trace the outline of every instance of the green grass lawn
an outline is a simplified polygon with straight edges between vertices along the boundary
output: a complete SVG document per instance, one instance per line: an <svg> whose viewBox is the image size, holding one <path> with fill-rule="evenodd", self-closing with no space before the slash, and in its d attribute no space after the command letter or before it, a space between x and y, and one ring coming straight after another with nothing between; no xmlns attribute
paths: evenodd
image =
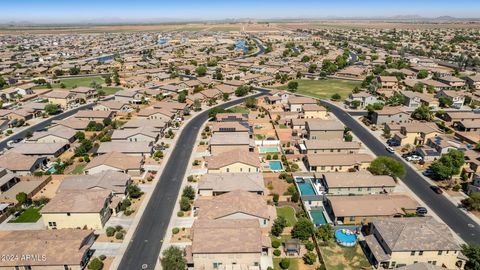
<svg viewBox="0 0 480 270"><path fill-rule="evenodd" d="M75 86L79 87L81 86L86 87L90 87L91 82L94 81L99 84L103 84L105 82L104 81L103 77L99 76L94 76L90 77L72 78L65 79L61 79L59 84L52 84L53 89L54 88L60 88L60 84L62 83L65 85L65 89L70 89L75 88ZM46 86L40 85L42 86L36 86L32 89L46 89Z"/></svg>
<svg viewBox="0 0 480 270"><path fill-rule="evenodd" d="M114 94L119 91L123 89L122 88L116 87L103 87L100 89L104 91L106 95L110 95Z"/></svg>
<svg viewBox="0 0 480 270"><path fill-rule="evenodd" d="M32 206L28 208L20 215L20 216L15 219L10 220L8 223L32 223L36 222L40 219L41 215L39 212L41 208L36 208Z"/></svg>
<svg viewBox="0 0 480 270"><path fill-rule="evenodd" d="M242 106L236 106L231 108L228 110L234 113L249 113L249 110L246 108Z"/></svg>
<svg viewBox="0 0 480 270"><path fill-rule="evenodd" d="M290 258L290 265L288 269L289 270L298 270L299 268L299 260L301 259L295 258ZM282 258L273 258L274 270L280 270L282 269L279 264Z"/></svg>
<svg viewBox="0 0 480 270"><path fill-rule="evenodd" d="M345 80L327 79L325 80L293 80L299 83L297 93L311 96L316 98L325 99L330 99L332 95L336 93L340 94L342 100L348 97L348 96L355 87L361 85L361 82L351 81ZM278 87L278 89L287 90L287 84L282 86Z"/></svg>
<svg viewBox="0 0 480 270"><path fill-rule="evenodd" d="M74 174L79 174L83 173L83 171L85 168L87 164L78 164L73 170L71 173Z"/></svg>
<svg viewBox="0 0 480 270"><path fill-rule="evenodd" d="M287 226L293 226L297 221L294 208L293 208L289 206L284 206L282 207L278 207L276 208L277 216L281 216L285 218L287 222Z"/></svg>

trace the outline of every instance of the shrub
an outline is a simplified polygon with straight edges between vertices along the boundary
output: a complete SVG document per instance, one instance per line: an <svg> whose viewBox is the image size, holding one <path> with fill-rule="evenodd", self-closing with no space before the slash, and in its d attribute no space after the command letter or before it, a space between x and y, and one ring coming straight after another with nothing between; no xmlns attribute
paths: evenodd
<svg viewBox="0 0 480 270"><path fill-rule="evenodd" d="M271 160L272 158L270 154L267 154L266 157L267 160Z"/></svg>
<svg viewBox="0 0 480 270"><path fill-rule="evenodd" d="M316 259L316 255L312 252L307 252L303 257L303 262L304 260L305 264L309 265L313 265L315 263Z"/></svg>
<svg viewBox="0 0 480 270"><path fill-rule="evenodd" d="M180 231L180 229L175 227L175 228L172 229L172 233L174 234L178 234Z"/></svg>
<svg viewBox="0 0 480 270"><path fill-rule="evenodd" d="M184 212L182 211L178 211L177 213L177 217L183 217L184 216Z"/></svg>
<svg viewBox="0 0 480 270"><path fill-rule="evenodd" d="M102 261L101 260L97 258L93 258L90 262L88 266L88 269L93 270L102 270L104 265Z"/></svg>
<svg viewBox="0 0 480 270"><path fill-rule="evenodd" d="M116 231L119 232L123 230L123 227L120 225L116 225L115 228Z"/></svg>
<svg viewBox="0 0 480 270"><path fill-rule="evenodd" d="M316 246L312 243L314 242L308 241L305 243L305 248L309 251L313 251L315 247Z"/></svg>
<svg viewBox="0 0 480 270"><path fill-rule="evenodd" d="M272 157L274 160L278 160L278 154L275 153Z"/></svg>
<svg viewBox="0 0 480 270"><path fill-rule="evenodd" d="M107 227L106 230L106 235L109 237L115 236L114 235L116 231L115 228L111 227Z"/></svg>
<svg viewBox="0 0 480 270"><path fill-rule="evenodd" d="M191 208L190 199L187 197L183 197L182 195L180 202L180 209L183 211L189 211Z"/></svg>
<svg viewBox="0 0 480 270"><path fill-rule="evenodd" d="M282 255L281 254L281 251L279 249L275 249L273 252L273 255L278 256Z"/></svg>
<svg viewBox="0 0 480 270"><path fill-rule="evenodd" d="M290 265L290 260L286 258L283 258L280 262L279 264L282 269L288 269Z"/></svg>
<svg viewBox="0 0 480 270"><path fill-rule="evenodd" d="M124 234L122 232L118 232L115 234L115 238L118 240L122 240L124 238Z"/></svg>
<svg viewBox="0 0 480 270"><path fill-rule="evenodd" d="M106 256L102 254L102 255L99 256L99 258L102 262L103 261L106 259Z"/></svg>
<svg viewBox="0 0 480 270"><path fill-rule="evenodd" d="M273 195L273 202L276 204L278 204L279 198L279 194L275 193Z"/></svg>
<svg viewBox="0 0 480 270"><path fill-rule="evenodd" d="M135 211L131 209L126 209L124 212L124 214L127 216L129 216Z"/></svg>
<svg viewBox="0 0 480 270"><path fill-rule="evenodd" d="M182 193L182 197L186 197L190 199L190 200L194 200L195 198L195 189L191 186L185 186L185 188L184 188Z"/></svg>
<svg viewBox="0 0 480 270"><path fill-rule="evenodd" d="M276 249L276 248L280 247L281 244L280 241L276 240L273 240L271 244L272 244L272 247Z"/></svg>
<svg viewBox="0 0 480 270"><path fill-rule="evenodd" d="M288 175L285 179L289 184L294 182L294 180L293 176Z"/></svg>

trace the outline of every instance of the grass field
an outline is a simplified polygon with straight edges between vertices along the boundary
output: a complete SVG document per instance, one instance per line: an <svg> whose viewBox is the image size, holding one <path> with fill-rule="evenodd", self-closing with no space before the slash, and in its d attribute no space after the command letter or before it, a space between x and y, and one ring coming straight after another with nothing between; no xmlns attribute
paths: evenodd
<svg viewBox="0 0 480 270"><path fill-rule="evenodd" d="M284 206L282 207L278 207L276 208L277 216L281 216L285 218L287 222L287 226L293 226L297 221L295 214L295 210L292 207L288 206Z"/></svg>
<svg viewBox="0 0 480 270"><path fill-rule="evenodd" d="M228 110L234 113L249 113L249 110L246 108L242 106L236 106L231 108Z"/></svg>
<svg viewBox="0 0 480 270"><path fill-rule="evenodd" d="M361 82L351 81L345 80L328 79L324 80L293 80L299 83L297 93L311 96L316 98L325 99L330 99L332 95L336 93L340 94L342 100L348 97L351 92L356 86L360 86ZM287 90L287 84L282 86L278 87L278 89Z"/></svg>
<svg viewBox="0 0 480 270"><path fill-rule="evenodd" d="M354 270L361 269L365 267L371 267L359 244L354 247L341 247L335 243L331 243L325 247L320 247L321 253L328 270Z"/></svg>
<svg viewBox="0 0 480 270"><path fill-rule="evenodd" d="M74 174L79 174L83 173L83 171L85 168L87 164L78 164L72 171L71 173Z"/></svg>
<svg viewBox="0 0 480 270"><path fill-rule="evenodd" d="M104 79L100 76L92 76L92 77L70 78L66 79L62 79L61 78L60 83L51 85L54 88L61 88L61 86L62 82L65 86L64 90L65 89L67 90L72 89L76 87L90 87L92 82L94 81L98 84L102 84L104 83ZM105 95L110 95L115 93L122 89L123 88L117 87L102 87L101 89L107 94ZM33 88L36 89L45 89L48 87L44 86L37 86Z"/></svg>
<svg viewBox="0 0 480 270"><path fill-rule="evenodd" d="M300 263L298 258L290 258L290 265L288 269L289 270L297 270L299 269L299 265ZM281 258L273 258L274 268L274 270L280 270L282 269L279 264L281 260Z"/></svg>
<svg viewBox="0 0 480 270"><path fill-rule="evenodd" d="M22 214L15 219L10 220L8 223L32 223L36 222L40 219L41 215L39 212L41 208L36 208L32 206L28 208L22 213Z"/></svg>

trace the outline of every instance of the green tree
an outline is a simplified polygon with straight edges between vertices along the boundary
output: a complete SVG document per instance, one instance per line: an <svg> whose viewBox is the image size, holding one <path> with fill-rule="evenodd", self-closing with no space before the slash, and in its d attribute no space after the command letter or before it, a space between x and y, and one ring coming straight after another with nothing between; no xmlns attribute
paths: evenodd
<svg viewBox="0 0 480 270"><path fill-rule="evenodd" d="M324 242L327 242L333 239L334 237L334 232L330 224L324 224L317 228L316 235L317 237Z"/></svg>
<svg viewBox="0 0 480 270"><path fill-rule="evenodd" d="M197 75L197 76L202 77L206 75L207 69L204 65L201 65L197 67L195 71Z"/></svg>
<svg viewBox="0 0 480 270"><path fill-rule="evenodd" d="M308 240L309 236L310 238L314 232L314 226L310 219L303 218L299 220L298 220L291 231L292 237L297 238L301 240Z"/></svg>
<svg viewBox="0 0 480 270"><path fill-rule="evenodd" d="M238 97L244 96L248 94L249 90L248 86L242 85L244 86L239 86L235 91L235 95Z"/></svg>
<svg viewBox="0 0 480 270"><path fill-rule="evenodd" d="M55 104L54 104L48 103L50 104L46 104L44 108L45 112L46 112L50 115L52 115L58 113L60 109L59 105Z"/></svg>
<svg viewBox="0 0 480 270"><path fill-rule="evenodd" d="M187 197L182 196L180 202L179 201L180 205L180 209L183 211L189 211L191 208L191 203L189 198Z"/></svg>
<svg viewBox="0 0 480 270"><path fill-rule="evenodd" d="M401 177L405 175L406 172L404 167L401 162L393 158L384 156L380 156L373 160L370 165L369 170L372 174L379 175L388 175L397 177Z"/></svg>
<svg viewBox="0 0 480 270"><path fill-rule="evenodd" d="M453 102L450 98L443 96L439 98L439 103L440 107L446 108L444 107L450 107L453 103Z"/></svg>
<svg viewBox="0 0 480 270"><path fill-rule="evenodd" d="M290 265L290 260L288 258L284 258L280 260L279 266L283 269L288 269Z"/></svg>
<svg viewBox="0 0 480 270"><path fill-rule="evenodd" d="M465 266L465 270L475 270L480 269L480 246L478 245L463 245L462 248L462 252L468 259L468 260Z"/></svg>
<svg viewBox="0 0 480 270"><path fill-rule="evenodd" d="M434 173L439 177L443 179L451 179L452 176L459 174L462 167L465 161L464 158L464 152L459 150L450 150L449 152L441 156L441 158L435 161L431 164L431 168Z"/></svg>
<svg viewBox="0 0 480 270"><path fill-rule="evenodd" d="M75 137L78 141L83 141L85 138L85 133L81 131L77 131L79 132L76 132Z"/></svg>
<svg viewBox="0 0 480 270"><path fill-rule="evenodd" d="M332 95L331 98L332 100L337 101L341 99L341 95L337 93L336 93Z"/></svg>
<svg viewBox="0 0 480 270"><path fill-rule="evenodd" d="M186 95L185 91L183 91L179 93L177 101L181 103L185 103L186 101Z"/></svg>
<svg viewBox="0 0 480 270"><path fill-rule="evenodd" d="M189 186L185 186L185 188L184 188L182 193L182 197L186 197L190 199L190 200L194 200L195 198L195 193L196 193L194 188L192 186L188 185Z"/></svg>
<svg viewBox="0 0 480 270"><path fill-rule="evenodd" d="M183 252L180 248L173 246L171 246L162 253L161 264L163 269L174 270L185 270L186 268L186 261L183 256Z"/></svg>
<svg viewBox="0 0 480 270"><path fill-rule="evenodd" d="M433 119L433 114L431 110L428 106L424 105L422 105L416 109L415 110L412 114L412 118L416 119L417 120L422 120L429 121Z"/></svg>
<svg viewBox="0 0 480 270"><path fill-rule="evenodd" d="M316 257L315 253L311 252L307 252L303 257L303 259L304 263L308 265L312 265L316 262L317 256Z"/></svg>
<svg viewBox="0 0 480 270"><path fill-rule="evenodd" d="M7 83L3 77L1 75L0 77L0 88L2 88L6 86L7 84Z"/></svg>
<svg viewBox="0 0 480 270"><path fill-rule="evenodd" d="M112 80L110 75L106 76L105 77L105 84L109 86L112 84Z"/></svg>
<svg viewBox="0 0 480 270"><path fill-rule="evenodd" d="M127 192L131 198L138 198L143 195L143 193L138 186L139 185L132 184L127 187Z"/></svg>
<svg viewBox="0 0 480 270"><path fill-rule="evenodd" d="M277 236L277 237L281 235L284 229L287 225L286 219L282 216L278 216L274 221L271 230L272 235Z"/></svg>
<svg viewBox="0 0 480 270"><path fill-rule="evenodd" d="M428 71L426 70L420 70L417 75L417 78L420 79L424 79L428 77Z"/></svg>
<svg viewBox="0 0 480 270"><path fill-rule="evenodd" d="M463 200L462 201L462 202L466 208L470 211L479 211L480 209L480 193L478 192L473 192L475 193L471 193L469 197Z"/></svg>
<svg viewBox="0 0 480 270"><path fill-rule="evenodd" d="M26 204L26 203L28 199L28 195L24 192L21 192L16 195L16 199L20 205L22 205Z"/></svg>
<svg viewBox="0 0 480 270"><path fill-rule="evenodd" d="M253 97L249 97L247 98L246 98L245 102L245 106L248 108L256 108L257 106L257 99Z"/></svg>
<svg viewBox="0 0 480 270"><path fill-rule="evenodd" d="M298 84L299 86L298 82L294 81L290 81L287 86L287 89L292 92L296 92L298 89Z"/></svg>

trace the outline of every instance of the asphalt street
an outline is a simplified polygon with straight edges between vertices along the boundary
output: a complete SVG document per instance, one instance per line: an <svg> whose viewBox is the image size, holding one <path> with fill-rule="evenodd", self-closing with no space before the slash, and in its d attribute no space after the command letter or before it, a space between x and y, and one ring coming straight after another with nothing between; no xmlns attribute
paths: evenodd
<svg viewBox="0 0 480 270"><path fill-rule="evenodd" d="M197 136L203 124L208 118L208 110L202 112L196 117L186 124L170 156L143 214L131 240L122 258L120 265L118 269L123 270L148 269L154 269L158 259L164 237L173 212L178 194L187 169ZM242 98L217 106L225 108L239 104L246 98ZM263 95L263 92L255 95L256 96Z"/></svg>
<svg viewBox="0 0 480 270"><path fill-rule="evenodd" d="M11 136L7 138L0 141L0 150L4 150L7 146L7 142L11 140L24 139L28 132L34 133L35 131L43 129L50 125L52 121L56 120L60 120L64 119L73 115L80 110L84 109L88 109L92 108L94 104L90 103L91 104L86 104L70 110L60 113L49 118L43 121L36 124L34 124Z"/></svg>
<svg viewBox="0 0 480 270"><path fill-rule="evenodd" d="M385 146L382 142L373 135L350 115L341 109L322 100L322 105L329 107L332 113L348 127L352 130L352 131L366 146L372 150L375 155L380 156L390 156L404 163L406 170L406 175L401 179L408 187L412 191L451 228L456 233L467 243L472 244L480 244L480 226L466 214L464 210L456 206L444 196L433 192L430 187L430 185L421 175L406 164L406 161L386 151Z"/></svg>

